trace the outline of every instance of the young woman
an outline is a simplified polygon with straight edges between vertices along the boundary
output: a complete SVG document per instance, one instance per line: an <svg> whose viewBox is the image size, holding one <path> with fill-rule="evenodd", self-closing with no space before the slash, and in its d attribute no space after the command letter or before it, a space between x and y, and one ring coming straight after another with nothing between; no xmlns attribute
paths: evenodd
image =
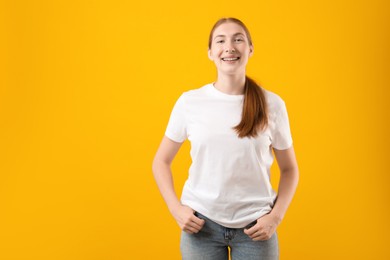
<svg viewBox="0 0 390 260"><path fill-rule="evenodd" d="M217 71L217 78L215 82L207 84L200 88L184 92L177 101L173 109L162 141L153 161L154 176L161 193L171 213L182 230L180 247L183 259L208 259L213 260L228 259L229 251L233 260L268 259L279 259L279 249L276 229L282 220L293 197L298 181L298 168L295 156L285 103L278 95L262 88L246 75L246 65L253 52L253 46L248 29L240 20L233 18L221 18L213 27L210 34L208 56L215 64ZM191 143L191 154L192 162L180 201L175 193L170 165L181 145L187 138ZM273 189L270 182L270 168L274 160L273 150L281 173L278 194Z"/></svg>

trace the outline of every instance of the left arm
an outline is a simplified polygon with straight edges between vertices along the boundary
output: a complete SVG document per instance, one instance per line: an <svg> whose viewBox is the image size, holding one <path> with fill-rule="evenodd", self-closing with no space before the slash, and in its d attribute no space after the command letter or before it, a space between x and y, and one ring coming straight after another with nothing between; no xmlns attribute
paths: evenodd
<svg viewBox="0 0 390 260"><path fill-rule="evenodd" d="M281 222L290 204L295 193L299 178L299 174L297 162L295 156L294 148L290 147L289 149L284 150L280 150L274 149L275 156L280 170L280 178L277 198L274 206L270 214L274 216Z"/></svg>
<svg viewBox="0 0 390 260"><path fill-rule="evenodd" d="M294 150L295 148L291 147L285 150L280 150L274 149L275 156L280 170L280 178L277 198L272 211L268 214L263 216L257 220L257 224L249 229L244 230L245 233L251 237L254 241L265 240L270 238L276 230L277 227L282 221L295 193L299 177L299 172Z"/></svg>

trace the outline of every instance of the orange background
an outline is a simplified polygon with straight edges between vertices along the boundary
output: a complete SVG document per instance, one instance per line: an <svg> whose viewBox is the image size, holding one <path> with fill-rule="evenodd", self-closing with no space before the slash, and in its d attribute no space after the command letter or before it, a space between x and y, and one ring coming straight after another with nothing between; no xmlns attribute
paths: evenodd
<svg viewBox="0 0 390 260"><path fill-rule="evenodd" d="M207 57L208 34L214 22L222 16L236 16L246 23L253 37L255 52L248 65L248 73L267 89L279 94L286 101L300 172L300 181L296 195L278 231L282 259L390 259L387 236L390 232L388 159L389 135L389 3L380 0L362 1L202 1L193 2L169 1L158 2L104 1L2 1L0 7L0 153L0 259L180 259L179 244L180 230L166 208L152 176L151 163L164 132L173 105L181 93L213 81L216 75L214 65ZM189 145L187 141L173 162L176 190L180 192L190 164ZM278 169L274 164L272 181L277 189Z"/></svg>

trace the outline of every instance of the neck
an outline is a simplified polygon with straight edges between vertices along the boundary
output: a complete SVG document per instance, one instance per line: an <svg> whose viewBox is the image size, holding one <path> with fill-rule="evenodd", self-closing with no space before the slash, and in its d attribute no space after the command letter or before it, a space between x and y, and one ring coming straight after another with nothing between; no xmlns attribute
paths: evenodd
<svg viewBox="0 0 390 260"><path fill-rule="evenodd" d="M234 95L240 95L244 94L245 80L245 72L244 74L238 75L225 75L227 74L218 75L217 81L213 85L219 90L227 94Z"/></svg>

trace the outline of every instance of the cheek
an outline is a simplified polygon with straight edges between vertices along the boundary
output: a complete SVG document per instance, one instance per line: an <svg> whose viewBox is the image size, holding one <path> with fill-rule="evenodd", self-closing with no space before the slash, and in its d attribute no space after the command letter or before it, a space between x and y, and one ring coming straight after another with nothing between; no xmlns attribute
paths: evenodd
<svg viewBox="0 0 390 260"><path fill-rule="evenodd" d="M250 57L252 53L251 54L250 50L245 50L241 53L245 54L242 56L246 56L244 57L246 58Z"/></svg>
<svg viewBox="0 0 390 260"><path fill-rule="evenodd" d="M211 51L213 55L213 56L217 56L220 55L223 50L221 47L213 47L211 50Z"/></svg>
<svg viewBox="0 0 390 260"><path fill-rule="evenodd" d="M219 61L220 59L220 53L214 52L210 55L213 55L210 57L212 57L214 61Z"/></svg>

